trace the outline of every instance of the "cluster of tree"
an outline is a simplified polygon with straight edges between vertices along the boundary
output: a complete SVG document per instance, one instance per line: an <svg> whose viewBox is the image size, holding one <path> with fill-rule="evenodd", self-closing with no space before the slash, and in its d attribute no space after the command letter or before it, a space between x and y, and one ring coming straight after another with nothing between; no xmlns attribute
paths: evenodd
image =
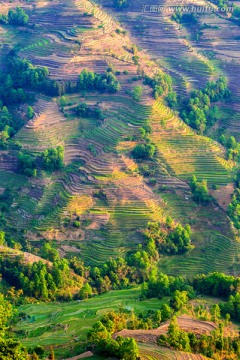
<svg viewBox="0 0 240 360"><path fill-rule="evenodd" d="M235 321L239 322L240 320L240 294L238 291L236 294L232 295L230 295L226 303L220 303L220 307L221 315L230 318Z"/></svg>
<svg viewBox="0 0 240 360"><path fill-rule="evenodd" d="M179 23L187 25L189 24L190 25L196 24L198 20L197 21L197 17L196 13L193 12L188 14L189 13L184 13L181 11L176 11L170 18L178 23Z"/></svg>
<svg viewBox="0 0 240 360"><path fill-rule="evenodd" d="M144 78L144 84L148 85L149 86L153 89L153 95L155 99L156 99L164 94L168 94L168 96L167 101L172 105L170 106L175 106L176 102L176 96L173 92L172 87L172 80L170 76L166 74L160 72L153 77L153 78L146 75Z"/></svg>
<svg viewBox="0 0 240 360"><path fill-rule="evenodd" d="M162 227L160 223L156 222L149 222L145 235L147 239L147 246L154 243L159 254L171 255L182 254L187 252L194 248L191 244L191 229L189 225L183 227L180 223L173 229L173 222L172 218L168 217L168 222L165 228Z"/></svg>
<svg viewBox="0 0 240 360"><path fill-rule="evenodd" d="M42 160L42 165L45 170L50 172L57 171L62 169L64 165L63 161L64 159L64 147L62 146L58 146L55 148L51 148L47 149L43 152L41 156Z"/></svg>
<svg viewBox="0 0 240 360"><path fill-rule="evenodd" d="M6 141L8 139L16 132L17 128L18 128L16 123L14 124L12 117L7 107L5 106L1 107L0 105L0 144L3 145Z"/></svg>
<svg viewBox="0 0 240 360"><path fill-rule="evenodd" d="M23 88L30 88L34 90L43 90L49 86L51 82L48 78L49 72L47 67L36 67L31 64L31 62L25 59L22 59L17 56L13 50L7 57L7 64L5 70L3 74L4 79L4 88L5 92L0 92L4 100L3 102L6 103L10 102L13 103L25 101L26 95L23 90ZM9 99L9 94L11 96ZM2 86L0 89L2 90ZM6 92L7 87L7 94ZM16 93L15 95L14 90Z"/></svg>
<svg viewBox="0 0 240 360"><path fill-rule="evenodd" d="M104 115L102 111L99 107L93 107L95 108L90 107L85 103L80 103L74 110L77 116L79 116L88 118L90 118L88 117L97 119L102 120L104 119Z"/></svg>
<svg viewBox="0 0 240 360"><path fill-rule="evenodd" d="M138 102L142 99L141 98L143 92L143 88L140 86L136 86L133 88L132 95L133 99Z"/></svg>
<svg viewBox="0 0 240 360"><path fill-rule="evenodd" d="M212 105L212 103L226 99L230 96L230 92L227 85L227 81L225 77L221 77L215 82L208 82L203 90L196 90L192 92L189 101L183 104L184 109L181 113L181 116L186 123L195 129L200 130L201 133L203 133L207 127L212 126L216 121L220 119L220 114L219 109L216 105Z"/></svg>
<svg viewBox="0 0 240 360"><path fill-rule="evenodd" d="M148 281L142 284L142 298L153 298L155 297L161 299L166 296L171 296L176 295L183 299L175 300L170 304L185 301L186 296L190 299L194 298L196 294L205 295L216 297L227 298L231 295L237 294L240 282L240 278L235 277L216 272L214 273L197 275L192 279L188 279L184 277L176 277L168 276L165 274L152 271L149 276ZM176 290L182 293L180 294L176 294ZM178 305L172 307L177 309Z"/></svg>
<svg viewBox="0 0 240 360"><path fill-rule="evenodd" d="M67 286L81 286L82 282L79 278L73 275L67 261L64 259L58 259L51 264L47 263L46 264L41 261L30 264L26 264L20 256L13 259L9 257L0 258L0 271L4 279L11 285L18 289L22 289L25 296L35 297L42 300L53 300L62 296L61 290L65 290Z"/></svg>
<svg viewBox="0 0 240 360"><path fill-rule="evenodd" d="M128 253L125 259L123 258L112 259L103 264L100 268L96 267L91 268L85 267L84 263L76 258L70 259L70 265L76 274L84 277L86 281L84 286L77 296L81 298L87 298L91 296L95 293L102 293L114 289L122 289L127 288L131 285L138 284L149 280L156 269L157 262L161 254L171 255L184 253L194 247L191 244L191 230L189 225L184 226L180 225L167 229L161 228L159 223L149 223L148 227L144 234L145 236L145 242L143 245L139 244L136 250ZM169 217L167 224L172 224L173 220Z"/></svg>
<svg viewBox="0 0 240 360"><path fill-rule="evenodd" d="M224 134L220 136L219 141L223 146L227 148L227 159L230 160L238 160L240 151L240 146L238 142L236 140L234 136L230 136L229 138L226 138Z"/></svg>
<svg viewBox="0 0 240 360"><path fill-rule="evenodd" d="M103 74L97 74L88 70L84 69L80 74L78 80L78 89L81 90L98 90L102 92L107 92L114 93L120 90L120 85L115 76L110 70L108 73L108 71Z"/></svg>
<svg viewBox="0 0 240 360"><path fill-rule="evenodd" d="M62 81L57 81L49 79L49 72L47 67L35 67L29 60L23 59L17 56L15 51L13 49L6 57L5 61L6 65L0 77L1 82L0 89L0 99L3 103L3 105L14 104L22 102L25 102L29 95L27 95L24 89L31 89L35 91L43 92L47 95L52 96L60 96L66 93L71 93L78 90L77 82L70 81L66 82Z"/></svg>
<svg viewBox="0 0 240 360"><path fill-rule="evenodd" d="M51 148L47 149L37 158L32 155L25 152L20 152L18 156L18 171L30 177L36 177L37 173L37 169L43 169L50 172L58 171L62 169L64 165L63 163L64 155L64 146L58 146L55 148Z"/></svg>
<svg viewBox="0 0 240 360"><path fill-rule="evenodd" d="M3 105L7 105L16 104L23 102L25 102L27 98L27 96L20 84L18 85L15 80L17 80L15 78L6 72L2 72L0 76L1 83L0 84L0 99Z"/></svg>
<svg viewBox="0 0 240 360"><path fill-rule="evenodd" d="M133 137L130 137L127 139L135 141L139 141L142 143L137 144L133 149L131 153L133 157L134 158L138 160L148 160L153 158L156 152L156 148L154 144L151 141L149 135L152 131L152 130L151 126L147 125L146 125L137 130Z"/></svg>
<svg viewBox="0 0 240 360"><path fill-rule="evenodd" d="M9 10L7 15L1 14L0 15L0 23L5 24L7 24L19 26L24 26L28 24L29 18L29 17L23 9L23 8L18 7L14 10L15 9L11 9Z"/></svg>
<svg viewBox="0 0 240 360"><path fill-rule="evenodd" d="M97 322L93 327L90 332L88 337L94 353L102 355L109 357L110 356L118 359L133 360L138 359L138 347L135 339L131 338L123 338L122 336L118 336L115 341L112 337L112 333L108 331L106 327L100 322Z"/></svg>
<svg viewBox="0 0 240 360"><path fill-rule="evenodd" d="M198 336L192 332L188 332L181 330L177 322L176 317L173 317L170 323L168 330L167 335L160 335L160 336L158 341L159 345L170 346L178 350L187 352L196 353L200 353L207 357L211 358L215 355L222 355L224 352L226 356L236 355L240 357L240 341L239 337L232 338L224 336L224 329L223 324L220 323L218 328L216 330L212 331L210 335L206 335L206 334Z"/></svg>
<svg viewBox="0 0 240 360"><path fill-rule="evenodd" d="M113 0L113 4L115 8L120 9L121 9L125 8L128 4L128 0Z"/></svg>
<svg viewBox="0 0 240 360"><path fill-rule="evenodd" d="M195 276L191 282L191 283L194 288L198 293L210 296L219 297L225 298L236 293L238 290L240 283L240 278L226 275L222 273L215 272L207 275L202 274Z"/></svg>
<svg viewBox="0 0 240 360"><path fill-rule="evenodd" d="M171 304L174 310L179 310L180 304L184 304L190 299L195 298L195 292L189 281L183 277L177 277L167 276L166 274L160 273L154 274L153 271L148 281L143 283L142 285L141 298L156 298L161 299L167 296L173 296Z"/></svg>
<svg viewBox="0 0 240 360"><path fill-rule="evenodd" d="M136 159L141 160L145 160L152 159L156 151L156 148L154 144L150 143L140 143L142 144L137 144L132 151L132 156Z"/></svg>
<svg viewBox="0 0 240 360"><path fill-rule="evenodd" d="M237 229L240 229L240 188L238 187L237 187L234 192L234 195L232 196L232 200L228 207L228 214L230 217L234 225Z"/></svg>
<svg viewBox="0 0 240 360"><path fill-rule="evenodd" d="M11 331L11 325L14 324L17 319L20 315L15 307L5 298L3 294L0 294L0 359L4 360L8 360L12 359L17 360L37 360L42 359L46 352L42 346L38 345L35 348L27 350L20 342L15 340L15 333L13 340L13 335ZM51 348L48 359L54 360L54 353ZM14 294L14 290L11 289L7 292L11 292Z"/></svg>
<svg viewBox="0 0 240 360"><path fill-rule="evenodd" d="M30 177L36 177L37 173L37 170L36 159L32 156L28 154L20 152L18 156L18 171Z"/></svg>
<svg viewBox="0 0 240 360"><path fill-rule="evenodd" d="M15 310L11 304L5 299L3 294L0 294L0 358L4 360L10 359L23 360L28 360L28 355L26 349L18 342L12 339L9 332L9 326L15 316Z"/></svg>
<svg viewBox="0 0 240 360"><path fill-rule="evenodd" d="M193 174L190 184L191 191L193 195L193 199L198 203L202 203L203 204L208 203L211 199L211 195L210 197L209 192L206 180L198 181L196 177Z"/></svg>

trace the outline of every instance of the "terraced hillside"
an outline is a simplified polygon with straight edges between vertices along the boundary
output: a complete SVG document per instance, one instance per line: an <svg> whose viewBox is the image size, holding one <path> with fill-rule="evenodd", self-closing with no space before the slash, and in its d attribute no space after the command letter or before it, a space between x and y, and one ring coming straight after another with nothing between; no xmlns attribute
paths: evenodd
<svg viewBox="0 0 240 360"><path fill-rule="evenodd" d="M17 150L12 148L0 152L0 186L3 193L7 188L12 192L8 210L3 210L4 226L14 231L16 237L23 237L29 241L31 249L35 251L43 239L51 240L58 248L62 256L78 255L89 264L100 264L110 257L117 257L143 241L142 229L146 228L148 221L161 221L169 214L173 216L176 222L190 223L193 230L192 238L195 248L190 255L162 259L161 266L169 273L193 273L218 270L223 261L227 272L238 273L238 244L225 210L217 204L198 207L191 199L189 181L194 173L199 179L206 179L210 186L221 186L222 194L233 180L235 168L233 162L226 160L225 150L221 145L207 137L198 135L179 118L178 114L168 108L163 99L154 100L151 88L143 84L138 75L142 72L151 76L163 66L174 77L176 90L185 95L192 87L200 88L210 79L218 75L220 71L182 39L176 26L168 16L138 15L142 2L131 4L127 12L110 15L109 2L102 1L103 8L87 0L56 1L36 1L33 7L25 4L30 18L30 26L26 28L3 26L0 35L3 42L0 57L15 45L20 57L29 59L34 65L48 67L51 80L77 81L79 74L84 68L102 74L109 68L113 69L122 89L115 94L83 91L66 95L53 98L37 94L33 107L35 115L32 120L26 120L26 107L21 105L13 111L24 121L24 125L14 138L23 151L38 155L47 148L63 145L65 149L64 169L50 174L39 169L36 178L27 178L19 173L17 167ZM132 158L131 151L138 141L139 128L146 125L152 126L151 138L157 149L156 157L152 160L139 163ZM99 107L104 115L104 121L92 117L77 117L72 110L83 100L90 107ZM132 91L137 85L142 87L141 101L133 100ZM138 51L139 62L134 61L132 47L135 40L143 49ZM155 175L148 177L142 175L141 165L148 165ZM144 34L136 27L136 20L144 24ZM76 221L80 221L80 226L75 227ZM128 34L123 31L126 25ZM105 197L99 196L102 190Z"/></svg>
<svg viewBox="0 0 240 360"><path fill-rule="evenodd" d="M191 354L178 351L171 350L167 348L162 348L158 346L148 345L141 345L140 348L140 358L143 360L162 360L179 359L200 360L208 359L207 358L197 354Z"/></svg>
<svg viewBox="0 0 240 360"><path fill-rule="evenodd" d="M229 20L229 16L221 12L210 12L203 9L209 7L215 7L214 2L210 2L199 0L193 2L185 0L180 3L176 1L159 0L154 3L156 9L151 9L152 2L140 0L134 2L130 2L127 8L120 11L113 12L111 0L99 0L100 4L113 13L123 26L127 28L135 42L143 49L167 71L171 74L175 82L175 87L178 93L183 96L193 88L203 88L205 83L209 80L213 79L220 74L225 74L229 80L229 87L233 94L232 103L230 109L224 109L227 115L223 117L220 127L239 139L239 98L238 75L240 70L239 55L239 27L236 22ZM197 22L193 24L179 24L172 20L172 16L175 12L170 8L181 6L190 8L193 6L200 9L196 14L197 18ZM159 11L159 7L164 10Z"/></svg>

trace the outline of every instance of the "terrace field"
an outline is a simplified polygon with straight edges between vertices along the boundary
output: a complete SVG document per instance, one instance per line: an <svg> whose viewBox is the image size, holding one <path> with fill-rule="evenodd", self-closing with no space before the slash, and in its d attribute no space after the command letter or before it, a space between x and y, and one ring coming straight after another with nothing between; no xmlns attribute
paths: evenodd
<svg viewBox="0 0 240 360"><path fill-rule="evenodd" d="M137 315L142 312L146 312L149 310L158 310L167 299L160 300L154 299L139 301L140 288L134 288L129 290L115 291L83 301L78 301L67 303L45 303L24 305L20 307L20 311L25 314L23 319L18 323L14 330L24 344L28 346L33 346L37 345L48 346L53 345L56 350L56 355L61 354L61 358L66 358L71 356L75 352L80 350L79 343L84 344L87 333L93 324L105 314L110 311L116 310L120 308L130 313L133 311ZM155 343L157 334L166 333L168 325L164 323L158 329L150 330L123 330L120 334L124 336L133 336L140 339L140 353L141 359L176 359L196 359L207 359L200 355L196 355L188 354L157 346ZM185 315L179 317L179 323L182 329L192 329L197 333L207 333L216 327L215 323L200 321Z"/></svg>
<svg viewBox="0 0 240 360"><path fill-rule="evenodd" d="M38 0L0 1L0 14L6 14L17 6L21 6L29 17L28 24L22 25L5 22L0 16L0 79L7 67L6 60L31 61L28 71L39 69L47 72L45 86L27 84L23 86L27 101L9 102L7 115L0 97L0 127L10 113L11 125L0 130L0 259L5 261L1 270L13 279L14 291L0 273L0 292L19 309L19 315L10 327L14 338L19 339L28 350L40 345L50 352L52 345L57 359L76 360L83 358L102 360L107 358L93 355L94 347L86 347L88 330L108 312L121 310L146 322L147 326L120 328L119 335L137 340L140 360L208 360L204 356L176 350L166 342L158 346L159 336L167 334L170 319L175 313L181 330L192 331L199 339L201 334L212 335L222 321L229 343L238 326L231 323L225 313L217 319L211 307L227 300L227 296L238 293L238 286L225 286L226 294L199 293L189 279L196 275L217 272L240 277L240 244L238 223L240 205L237 204L232 217L229 205L239 189L240 129L240 49L239 20L226 13L199 13L193 22L177 21L167 7L180 5L176 0L156 0L156 4L166 8L160 12L149 12L152 0L128 0L128 5L119 10L113 0ZM208 106L216 105L218 117L204 128L195 126L184 116L183 107L189 108L194 90L202 90L212 81L214 85L220 77L226 77L228 95L216 99ZM170 276L185 276L196 293L191 298L178 277L183 297L189 296L180 308L174 308L175 290L156 298L148 299L146 279L158 285L157 271ZM45 297L33 289L35 281L40 286L40 281L32 268L37 262L48 281L59 275L67 283L47 288ZM181 251L166 244L177 229L179 223L183 226L181 242L191 226L188 244ZM51 169L44 163L47 151L61 148L64 153L61 166ZM193 176L210 191L206 201L199 200L194 192ZM155 321L153 313L161 310L164 303L171 307L169 316ZM152 155L139 157L134 152L139 144L154 149ZM182 0L181 5L216 6L205 0ZM22 154L33 163L30 174L20 166ZM149 231L150 222L160 226L159 237ZM8 256L16 268L12 273L5 267ZM85 69L92 72L82 86L80 74L86 74ZM0 94L11 87L11 81L6 81L0 88ZM17 260L22 261L22 272L17 279ZM157 76L162 77L162 88L153 84ZM79 293L87 284L91 290L86 296ZM233 135L236 140L235 148L227 145ZM106 78L110 75L114 80L109 87ZM176 103L171 104L171 96L176 94ZM154 249L144 250L153 243ZM20 96L14 88L13 95ZM23 288L23 295L16 292Z"/></svg>
<svg viewBox="0 0 240 360"><path fill-rule="evenodd" d="M148 309L153 309L157 310L162 302L156 299L139 302L140 289L136 288L131 290L115 291L90 299L86 301L65 303L37 304L22 306L20 310L31 317L29 320L21 320L14 331L19 334L23 343L30 346L38 345L47 346L54 345L56 348L56 352L60 352L62 356L67 357L71 355L73 350L78 342L84 342L88 331L95 322L104 314L112 310L117 310L120 306L129 311L134 310L137 314Z"/></svg>
<svg viewBox="0 0 240 360"><path fill-rule="evenodd" d="M19 106L15 111L25 124L13 138L25 151L37 155L49 147L63 145L65 149L65 168L61 171L51 174L39 170L36 179L27 179L17 171L17 152L12 148L0 152L0 185L3 192L6 188L12 191L9 208L3 215L5 227L14 230L15 237L25 236L34 252L43 239L51 240L63 256L69 257L77 254L89 264L100 264L109 258L120 256L144 240L141 232L147 225L148 221L161 221L169 214L177 221L191 224L193 231L192 239L195 249L191 254L181 257L176 261L174 257L161 259L160 267L170 273L193 273L219 270L222 259L227 273L238 273L238 243L235 239L235 234L225 211L231 199L231 193L226 197L223 191L232 187L235 171L235 163L227 160L225 150L219 143L205 136L197 134L181 120L177 113L167 107L163 99L153 100L150 87L132 79L139 74L139 67L149 75L160 69L159 64L173 76L174 88L185 96L191 88L201 88L208 80L218 76L223 70L222 65L216 66L196 49L189 50L190 39L182 39L181 32L168 15L139 14L142 2L130 6L127 12L112 12L107 1L101 1L102 7L88 1L73 0L67 3L63 1L45 2L38 1L31 7L26 7L30 17L30 24L35 23L34 30L27 28L2 27L3 44L1 53L17 44L20 57L30 59L34 65L48 67L51 79L75 81L84 68L102 74L110 65L117 73L117 79L121 85L121 90L116 94L89 93L84 92L65 96L65 105L60 107L61 98L38 95L33 105L35 117L27 123L25 106ZM138 169L142 166L131 158L131 150L136 143L135 137L141 127L148 124L152 127L151 139L157 148L156 160L144 163L153 169L152 178L144 177ZM200 180L207 179L210 188L216 186L222 188L222 196L218 193L219 204L198 206L191 199L189 182L193 174ZM99 106L104 114L104 121L88 118L76 117L71 109L83 100L90 106ZM134 41L143 48L137 52L141 60L140 65L136 65L132 59L131 47ZM144 89L140 102L135 101L129 92L140 83ZM102 188L107 201L96 198L96 194ZM144 24L144 34L134 25L136 20ZM80 217L80 229L73 228L73 222ZM123 34L115 29L128 28L128 34ZM170 38L173 46L167 46ZM182 65L176 65L181 58Z"/></svg>

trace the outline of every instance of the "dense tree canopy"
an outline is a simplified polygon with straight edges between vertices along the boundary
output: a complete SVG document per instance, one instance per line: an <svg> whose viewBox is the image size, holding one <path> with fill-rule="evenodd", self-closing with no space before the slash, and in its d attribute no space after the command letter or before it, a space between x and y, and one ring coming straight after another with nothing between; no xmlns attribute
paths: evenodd
<svg viewBox="0 0 240 360"><path fill-rule="evenodd" d="M207 203L210 201L211 197L210 197L206 179L198 182L196 176L193 176L190 183L191 190L193 195L193 199L198 203Z"/></svg>
<svg viewBox="0 0 240 360"><path fill-rule="evenodd" d="M187 124L203 133L207 127L212 126L216 121L220 119L220 114L219 109L216 105L212 105L212 103L226 99L230 96L230 92L227 86L227 82L226 78L222 77L215 82L208 82L203 90L196 90L192 92L190 98L187 103L183 103L183 111L181 112L181 116Z"/></svg>
<svg viewBox="0 0 240 360"><path fill-rule="evenodd" d="M23 26L27 25L29 20L29 16L26 13L21 7L17 7L16 9L11 9L9 10L7 15L1 15L0 13L0 23L5 24L7 24L19 26Z"/></svg>
<svg viewBox="0 0 240 360"><path fill-rule="evenodd" d="M156 149L155 145L151 144L146 144L142 143L135 146L132 152L133 157L136 159L150 159L154 156Z"/></svg>
<svg viewBox="0 0 240 360"><path fill-rule="evenodd" d="M45 150L42 154L42 163L45 170L50 171L57 171L62 169L64 164L63 165L64 154L64 150L63 146L59 146L55 148L50 148Z"/></svg>
<svg viewBox="0 0 240 360"><path fill-rule="evenodd" d="M98 90L103 92L106 91L112 93L114 93L120 90L120 85L115 76L112 72L105 72L105 74L101 75L100 75L85 69L80 73L78 81L78 86L79 90Z"/></svg>

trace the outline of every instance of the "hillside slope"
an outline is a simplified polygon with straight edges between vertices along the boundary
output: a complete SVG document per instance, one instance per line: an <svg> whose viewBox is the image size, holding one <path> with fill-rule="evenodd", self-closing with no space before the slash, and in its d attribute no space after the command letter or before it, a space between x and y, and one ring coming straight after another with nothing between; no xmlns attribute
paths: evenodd
<svg viewBox="0 0 240 360"><path fill-rule="evenodd" d="M201 88L208 80L217 75L204 57L200 57L195 51L189 54L187 45L180 39L175 25L166 17L167 26L158 19L147 19L146 29L158 31L156 24L174 41L174 46L170 47L162 35L154 38L152 33L142 36L134 31L134 22L130 21L135 14L129 7L127 16L121 13L109 15L110 2L102 2L107 11L87 0L55 1L36 1L33 6L26 6L32 26L26 28L1 26L2 46L0 50L0 58L15 45L20 57L28 59L35 65L48 67L51 80L77 81L79 73L85 68L102 75L110 66L115 72L122 89L116 94L105 94L84 91L65 96L63 106L60 97L53 98L38 94L33 105L35 116L28 122L26 118L26 106L22 105L13 111L26 123L13 138L24 150L36 155L48 148L63 145L65 149L65 168L61 171L50 174L40 170L35 179L19 174L17 167L17 151L11 148L0 152L0 186L3 192L10 189L9 209L3 211L3 226L11 231L16 238L26 238L33 251L43 239L54 241L62 256L80 255L88 264L100 264L110 257L120 256L143 240L141 230L146 228L148 221L160 221L170 214L177 222L190 223L193 230L193 242L195 249L189 255L162 259L160 264L165 271L172 274L179 272L190 274L218 270L224 266L227 273L238 273L238 244L229 220L223 207L216 204L197 205L191 200L189 182L194 173L199 179L207 179L210 186L220 186L223 195L232 184L234 175L233 162L225 160L225 150L221 145L207 137L198 135L179 118L178 114L168 108L162 99L154 100L151 89L138 79L140 71L152 76L159 68L159 48L166 64L175 63L177 52L191 60L191 66L186 65L186 72L176 71L169 65L169 72L178 84L177 91L186 94L195 82ZM151 139L158 149L154 161L146 161L139 164L131 158L131 151L136 144L139 129L148 123L152 128ZM104 122L92 118L76 117L70 109L83 101L90 106L99 106L104 114ZM136 85L142 85L143 93L139 102L133 99L131 93ZM138 51L139 65L134 64L132 46L135 41L143 48ZM153 175L144 178L141 169L144 164L152 169ZM149 36L156 41L156 45L149 43ZM104 191L104 198L99 198L99 190ZM80 221L80 227L73 227L76 221ZM148 44L154 47L153 56ZM124 26L130 31L125 34ZM17 6L9 2L8 6Z"/></svg>

